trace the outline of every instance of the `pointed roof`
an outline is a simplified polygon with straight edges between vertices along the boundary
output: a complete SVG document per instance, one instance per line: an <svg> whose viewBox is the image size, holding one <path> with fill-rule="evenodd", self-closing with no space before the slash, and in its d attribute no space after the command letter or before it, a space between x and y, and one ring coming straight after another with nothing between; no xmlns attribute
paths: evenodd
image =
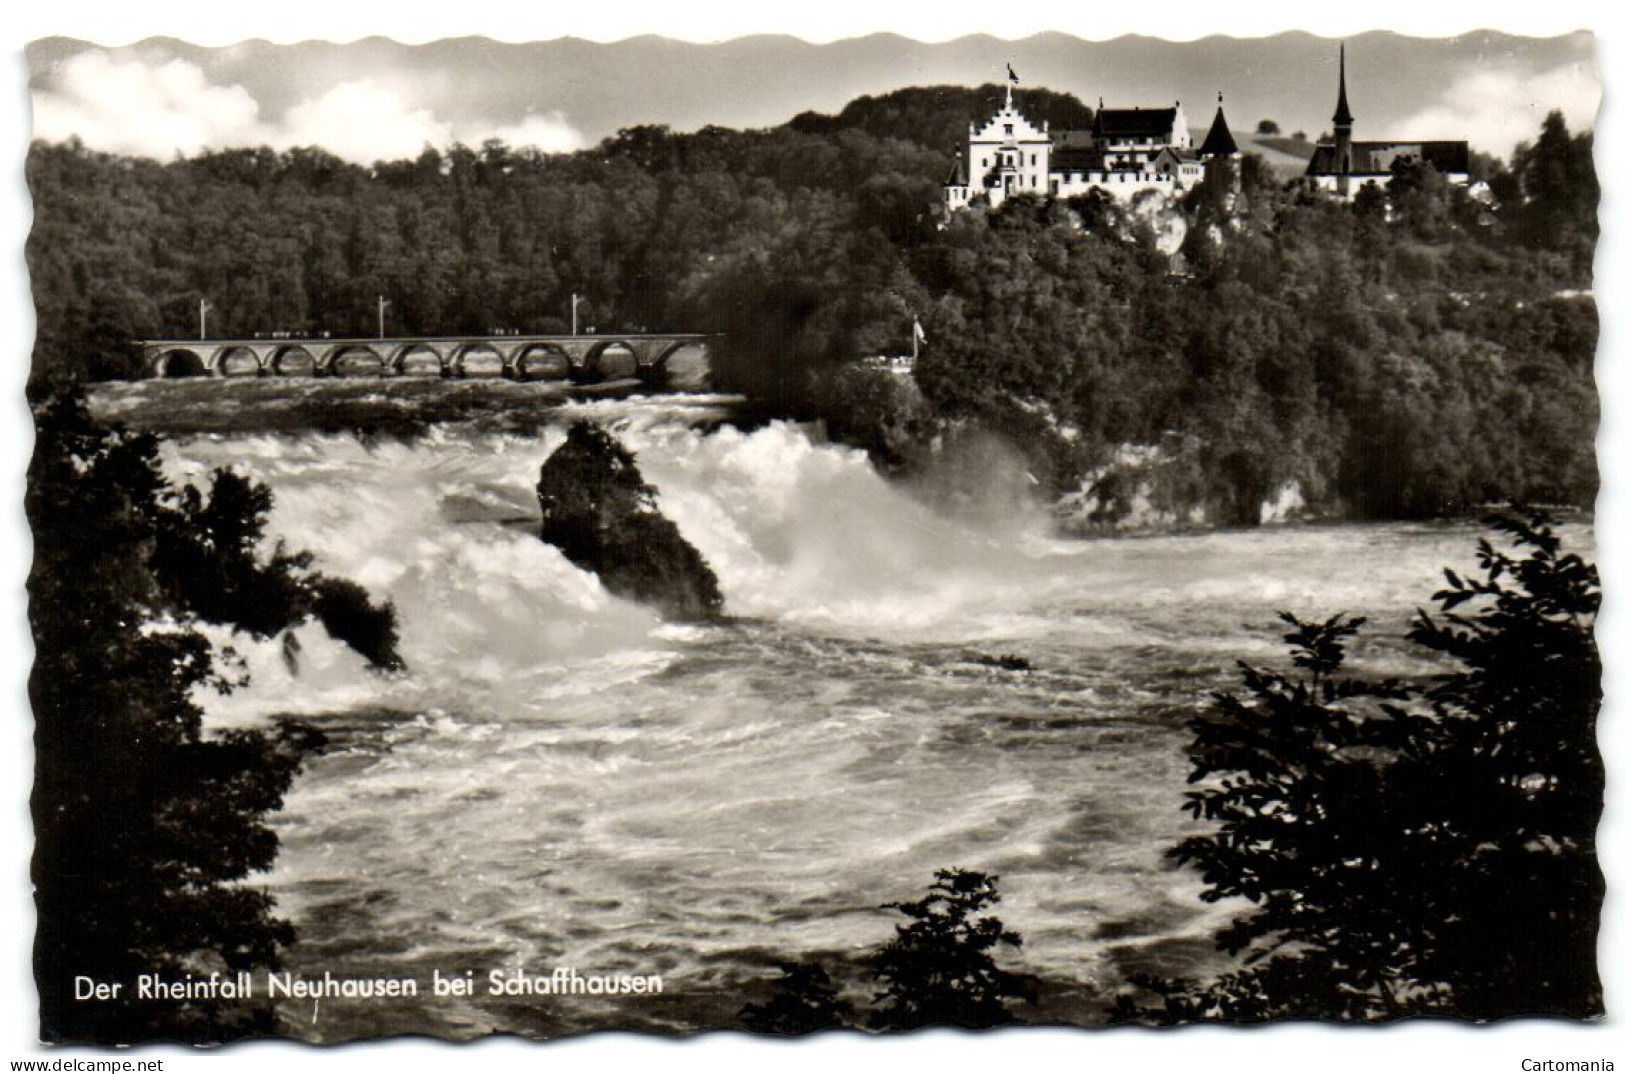
<svg viewBox="0 0 1625 1074"><path fill-rule="evenodd" d="M1346 94L1345 73L1344 46L1340 43L1339 56L1339 95L1336 111L1333 117L1333 126L1348 126L1352 124L1354 118L1350 112Z"/></svg>
<svg viewBox="0 0 1625 1074"><path fill-rule="evenodd" d="M1212 124L1198 152L1201 157L1225 155L1235 155L1238 151L1237 145L1229 129L1222 107L1222 94L1220 94L1218 108Z"/></svg>

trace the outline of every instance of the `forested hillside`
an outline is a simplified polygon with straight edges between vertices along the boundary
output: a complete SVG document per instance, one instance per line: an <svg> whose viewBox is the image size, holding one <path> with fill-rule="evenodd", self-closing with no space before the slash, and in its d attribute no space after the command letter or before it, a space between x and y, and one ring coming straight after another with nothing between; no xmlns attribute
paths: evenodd
<svg viewBox="0 0 1625 1074"><path fill-rule="evenodd" d="M1002 99L1002 87L908 89L764 131L629 129L579 154L549 156L491 143L358 168L317 149L226 151L162 163L37 142L28 161L36 220L27 251L38 309L35 376L123 377L135 371L129 339L195 334L198 300L209 301L211 334L371 332L377 295L387 295L393 333L566 329L571 292L581 293L584 327L724 331L717 377L778 413L827 419L832 435L869 448L881 466L903 471L931 465L962 428L991 429L1021 446L1039 483L1054 496L1086 490L1086 514L1108 524L1142 501L1178 521L1256 522L1262 504L1291 484L1315 512L1370 517L1425 517L1505 498L1584 504L1593 497L1595 305L1589 295L1597 191L1589 133L1571 135L1558 114L1506 167L1487 166L1493 196L1475 200L1424 170L1400 175L1390 193L1335 206L1244 161L1238 183L1208 182L1177 204L1124 210L1100 196L1054 205L1018 199L998 212L936 213L954 138ZM914 381L856 367L861 356L906 348L915 316L929 335ZM1018 92L1018 106L1057 127L1088 124L1090 111L1072 97Z"/></svg>
<svg viewBox="0 0 1625 1074"><path fill-rule="evenodd" d="M849 231L879 222L917 234L950 163L942 147L891 137L908 129L951 140L971 118L1002 102L1002 87L940 87L859 100L839 116L803 115L782 129L738 132L714 127L681 136L659 127L631 127L592 151L552 156L494 142L360 168L319 149L230 150L165 163L93 153L79 146L35 143L27 169L37 217L27 250L41 326L35 361L41 370L70 370L96 377L130 373L118 349L131 338L196 334L198 299L208 298L216 332L369 333L378 293L390 297L391 330L405 333L482 332L492 328L556 329L567 319L571 292L583 294L583 325L670 329L701 326L691 287L711 267L794 233L827 226ZM1087 123L1091 114L1074 99L1035 90L1022 106Z"/></svg>

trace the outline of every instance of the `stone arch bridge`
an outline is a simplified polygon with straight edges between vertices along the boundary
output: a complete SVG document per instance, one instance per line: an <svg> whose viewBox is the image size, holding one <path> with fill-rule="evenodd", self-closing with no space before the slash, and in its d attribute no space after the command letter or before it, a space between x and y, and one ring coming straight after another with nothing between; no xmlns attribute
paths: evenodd
<svg viewBox="0 0 1625 1074"><path fill-rule="evenodd" d="M653 385L707 374L713 334L669 334L529 335L371 338L273 338L139 341L143 374L149 377L374 376L501 377L518 380L567 380L584 383L633 378Z"/></svg>

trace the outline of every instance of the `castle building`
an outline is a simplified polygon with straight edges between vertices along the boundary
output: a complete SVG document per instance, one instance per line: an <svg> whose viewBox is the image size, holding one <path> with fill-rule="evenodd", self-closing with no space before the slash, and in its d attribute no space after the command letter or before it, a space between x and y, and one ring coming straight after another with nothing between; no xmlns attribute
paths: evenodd
<svg viewBox="0 0 1625 1074"><path fill-rule="evenodd" d="M1064 198L1100 188L1125 203L1143 190L1184 191L1203 179L1207 159L1236 152L1220 107L1213 129L1224 133L1216 143L1211 129L1202 149L1194 149L1185 113L1179 101L1167 108L1098 109L1088 131L1049 131L1047 124L1032 124L1014 107L1012 71L1003 108L981 127L971 123L944 189L945 207L951 212L980 202L995 207L1014 194L1046 195Z"/></svg>
<svg viewBox="0 0 1625 1074"><path fill-rule="evenodd" d="M966 207L977 194L985 194L990 204L997 205L1011 195L1021 193L1041 194L1049 192L1050 160L1053 143L1047 124L1036 125L1027 120L1014 106L1012 84L1007 83L1005 105L979 129L971 123L968 139L956 157L953 172L944 187L948 210Z"/></svg>
<svg viewBox="0 0 1625 1074"><path fill-rule="evenodd" d="M1385 189L1393 177L1393 165L1402 161L1415 161L1431 165L1452 183L1466 185L1469 180L1469 150L1467 141L1434 140L1416 141L1356 141L1352 139L1353 117L1347 99L1344 50L1340 45L1338 99L1333 118L1333 140L1317 144L1305 173L1311 185L1339 199L1349 199L1363 186L1371 183Z"/></svg>
<svg viewBox="0 0 1625 1074"><path fill-rule="evenodd" d="M994 208L1013 195L1026 194L1064 198L1099 189L1126 203L1143 191L1183 192L1202 180L1215 161L1235 157L1240 151L1224 115L1222 94L1213 120L1200 147L1194 148L1185 112L1177 100L1171 108L1105 108L1102 100L1089 131L1050 131L1047 124L1032 124L1014 105L1015 72L1011 70L1003 107L983 125L971 124L944 187L944 205L950 212L981 203ZM1456 185L1469 182L1469 143L1460 140L1354 141L1352 135L1354 118L1347 101L1345 53L1340 46L1338 99L1333 118L1333 139L1315 146L1304 175L1311 185L1338 199L1350 199L1365 184L1389 185L1396 162L1411 161L1429 164Z"/></svg>

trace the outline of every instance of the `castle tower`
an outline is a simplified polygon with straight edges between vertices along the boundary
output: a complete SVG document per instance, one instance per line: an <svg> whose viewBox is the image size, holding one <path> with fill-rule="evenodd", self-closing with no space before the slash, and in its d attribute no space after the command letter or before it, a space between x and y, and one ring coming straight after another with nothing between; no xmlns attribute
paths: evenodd
<svg viewBox="0 0 1625 1074"><path fill-rule="evenodd" d="M1353 118L1347 101L1345 75L1344 46L1340 44L1339 55L1339 91L1337 107L1333 117L1334 137L1333 169L1336 174L1336 186L1339 197L1348 197L1350 182L1349 176L1353 166L1352 154L1352 130Z"/></svg>
<svg viewBox="0 0 1625 1074"><path fill-rule="evenodd" d="M1238 152L1238 147L1231 133L1223 111L1223 92L1218 95L1218 107L1213 121L1198 153L1204 159L1220 156L1235 156Z"/></svg>
<svg viewBox="0 0 1625 1074"><path fill-rule="evenodd" d="M1203 172L1205 181L1223 181L1233 194L1239 193L1241 173L1238 155L1239 149L1229 128L1223 109L1223 93L1219 92L1216 114L1198 153L1203 165Z"/></svg>

